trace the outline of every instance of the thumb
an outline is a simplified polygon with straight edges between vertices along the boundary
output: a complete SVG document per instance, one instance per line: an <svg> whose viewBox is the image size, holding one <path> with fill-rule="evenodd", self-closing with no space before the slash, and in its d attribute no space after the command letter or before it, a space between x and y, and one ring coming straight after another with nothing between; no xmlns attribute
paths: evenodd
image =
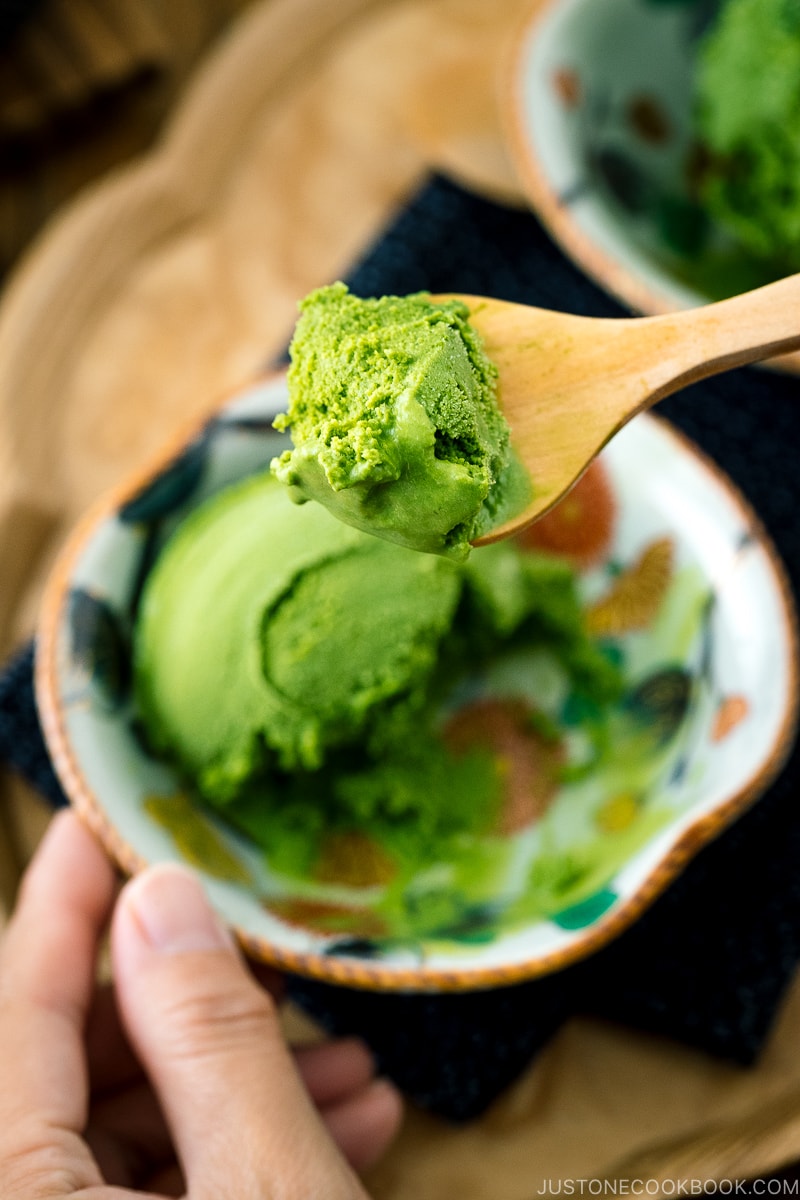
<svg viewBox="0 0 800 1200"><path fill-rule="evenodd" d="M364 1200L364 1192L329 1138L308 1097L283 1038L273 1001L252 979L227 932L214 915L195 876L181 867L166 865L150 868L125 886L116 907L112 928L112 952L120 1012L129 1036L162 1104L192 1200L234 1195L240 1200L260 1200L265 1196L325 1195L330 1200Z"/></svg>

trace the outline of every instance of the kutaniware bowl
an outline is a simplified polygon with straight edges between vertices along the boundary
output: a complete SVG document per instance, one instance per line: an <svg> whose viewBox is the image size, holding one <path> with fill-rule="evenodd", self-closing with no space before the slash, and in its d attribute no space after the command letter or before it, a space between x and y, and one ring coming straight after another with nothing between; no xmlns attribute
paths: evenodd
<svg viewBox="0 0 800 1200"><path fill-rule="evenodd" d="M795 617L781 566L755 515L721 472L678 433L652 416L637 417L605 450L600 462L615 502L591 557L582 544L581 594L590 628L609 654L625 664L626 690L619 717L638 731L634 742L621 738L596 772L558 784L539 820L475 847L474 870L446 862L427 863L399 889L380 847L351 842L340 879L329 853L325 878L286 879L254 847L205 809L175 772L146 749L130 692L130 629L142 586L163 538L193 507L226 484L265 467L284 443L271 420L286 405L286 377L279 373L244 390L147 470L102 500L74 531L48 584L38 637L37 697L50 753L69 799L125 871L158 861L183 860L199 871L217 909L252 955L297 973L347 985L386 990L453 991L497 986L555 971L602 946L632 923L699 849L755 800L780 768L794 731L796 703ZM581 738L581 717L535 663L524 667L564 745ZM579 490L566 500L559 553L572 554L570 530L583 529ZM385 892L395 886L393 916L386 915Z"/></svg>

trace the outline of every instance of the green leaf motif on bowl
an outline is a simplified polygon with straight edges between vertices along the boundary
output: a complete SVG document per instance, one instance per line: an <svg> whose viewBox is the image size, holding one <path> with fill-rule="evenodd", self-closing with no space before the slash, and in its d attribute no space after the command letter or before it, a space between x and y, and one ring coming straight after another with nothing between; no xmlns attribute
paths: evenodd
<svg viewBox="0 0 800 1200"><path fill-rule="evenodd" d="M551 918L554 923L566 930L575 930L582 929L593 924L606 914L618 899L617 893L610 889L603 888L586 899L555 914Z"/></svg>

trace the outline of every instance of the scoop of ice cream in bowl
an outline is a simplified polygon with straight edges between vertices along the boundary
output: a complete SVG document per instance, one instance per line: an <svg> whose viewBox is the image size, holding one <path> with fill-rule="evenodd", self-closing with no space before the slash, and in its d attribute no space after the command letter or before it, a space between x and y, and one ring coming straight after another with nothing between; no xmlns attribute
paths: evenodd
<svg viewBox="0 0 800 1200"><path fill-rule="evenodd" d="M800 146L793 134L800 111L800 22L793 6L778 0L695 0L691 3L658 3L653 0L538 0L518 41L505 106L510 148L528 197L550 232L581 268L633 310L649 314L693 306L743 292L797 271L800 260ZM796 354L780 358L781 366L797 371L800 359Z"/></svg>
<svg viewBox="0 0 800 1200"><path fill-rule="evenodd" d="M45 734L66 794L125 871L159 860L183 860L199 871L218 910L250 953L280 967L318 978L372 989L461 990L501 985L553 971L599 947L634 921L698 849L758 797L783 762L795 724L795 617L780 564L754 513L721 473L668 425L643 415L619 434L562 503L519 535L464 553L429 554L370 534L357 522L343 523L318 502L296 504L280 475L295 472L302 428L293 449L275 417L292 410L286 375L278 372L235 395L191 436L95 507L68 541L46 593L37 651L37 692ZM412 406L424 392L423 382L411 395L404 384L400 421L414 470L423 444L428 471L452 464L459 494L481 509L482 463L498 436L480 437L475 463L448 445L438 460ZM350 467L366 445L359 429L349 441L340 431L314 451L328 457L335 442ZM320 489L321 474L305 460L289 483ZM406 373L419 359L396 343L392 352ZM427 359L435 373L442 355L438 342Z"/></svg>

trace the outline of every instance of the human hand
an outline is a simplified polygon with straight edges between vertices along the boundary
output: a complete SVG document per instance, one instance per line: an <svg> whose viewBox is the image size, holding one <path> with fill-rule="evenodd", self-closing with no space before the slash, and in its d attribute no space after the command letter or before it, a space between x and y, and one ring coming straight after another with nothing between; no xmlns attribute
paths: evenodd
<svg viewBox="0 0 800 1200"><path fill-rule="evenodd" d="M365 1167L385 1149L400 1123L400 1100L390 1084L375 1080L367 1050L351 1040L288 1052L270 994L256 983L189 872L173 867L153 867L125 885L114 907L115 875L104 853L72 813L56 816L23 882L18 903L0 950L0 1177L3 1200L138 1200L186 1194L193 1200L366 1200L352 1167ZM113 907L111 942L116 990L94 988L97 947Z"/></svg>

